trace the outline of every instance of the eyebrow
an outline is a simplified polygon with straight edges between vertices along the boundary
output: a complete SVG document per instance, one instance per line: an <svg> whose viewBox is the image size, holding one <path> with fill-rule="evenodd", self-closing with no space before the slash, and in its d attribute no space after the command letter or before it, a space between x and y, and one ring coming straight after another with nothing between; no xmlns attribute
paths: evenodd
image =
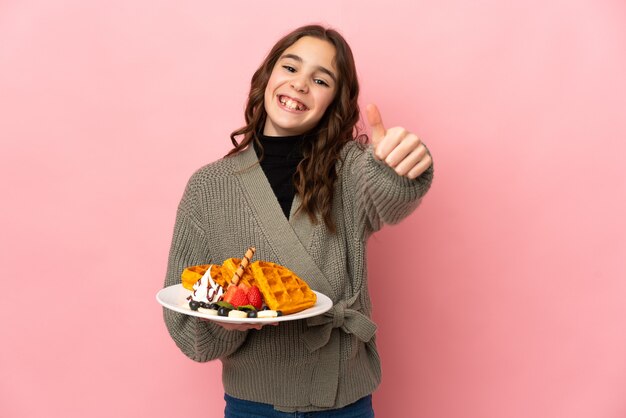
<svg viewBox="0 0 626 418"><path fill-rule="evenodd" d="M326 74L332 78L332 79L336 84L337 80L336 77L333 72L326 68L322 66L317 66L316 68L317 70ZM301 63L303 62L303 59L297 55L293 54L285 54L280 57L280 60L289 58Z"/></svg>

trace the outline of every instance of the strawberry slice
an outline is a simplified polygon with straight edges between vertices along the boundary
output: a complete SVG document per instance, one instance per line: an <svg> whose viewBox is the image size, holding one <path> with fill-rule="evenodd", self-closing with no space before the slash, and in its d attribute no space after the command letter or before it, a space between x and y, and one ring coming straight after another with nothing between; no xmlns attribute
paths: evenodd
<svg viewBox="0 0 626 418"><path fill-rule="evenodd" d="M258 287L257 286L253 286L248 290L247 297L248 299L250 304L254 306L257 310L261 310L262 309L263 301L261 293Z"/></svg>
<svg viewBox="0 0 626 418"><path fill-rule="evenodd" d="M237 290L237 286L229 286L223 296L222 299L223 300L230 303L231 300Z"/></svg>
<svg viewBox="0 0 626 418"><path fill-rule="evenodd" d="M247 294L250 288L249 286L244 283L241 282L236 286L244 290L245 293Z"/></svg>
<svg viewBox="0 0 626 418"><path fill-rule="evenodd" d="M249 305L250 303L246 294L244 290L240 288L232 285L229 289L233 288L235 289L229 299L231 300L223 299L230 303L237 308L244 305Z"/></svg>

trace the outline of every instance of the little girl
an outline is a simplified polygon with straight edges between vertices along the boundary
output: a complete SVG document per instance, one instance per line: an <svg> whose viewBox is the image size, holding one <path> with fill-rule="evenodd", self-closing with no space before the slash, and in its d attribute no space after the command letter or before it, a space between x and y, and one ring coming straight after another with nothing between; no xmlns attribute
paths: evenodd
<svg viewBox="0 0 626 418"><path fill-rule="evenodd" d="M227 156L196 171L189 181L178 208L165 285L179 284L184 267L208 263L221 264L225 259L242 255L249 246L256 246L255 258L284 265L306 281L311 288L332 298L333 308L326 314L307 319L281 322L275 326L228 325L164 310L164 318L170 334L182 352L198 363L219 359L222 363L227 417L374 417L370 395L380 383L380 366L367 283L366 245L368 238L385 224L397 223L413 211L431 185L433 170L430 154L416 135L402 128L385 129L376 106L367 106L367 118L373 131L368 145L366 135L357 133L359 88L352 52L343 37L334 30L312 25L298 28L278 41L253 76L245 114L246 125L230 135L234 146Z"/></svg>

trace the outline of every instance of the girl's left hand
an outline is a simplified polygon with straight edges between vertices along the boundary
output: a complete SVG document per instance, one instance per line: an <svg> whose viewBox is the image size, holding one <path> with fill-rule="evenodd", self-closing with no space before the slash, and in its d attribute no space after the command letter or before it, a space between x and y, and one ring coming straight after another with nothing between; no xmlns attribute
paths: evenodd
<svg viewBox="0 0 626 418"><path fill-rule="evenodd" d="M374 156L395 170L397 174L413 179L419 176L431 166L432 160L426 148L418 137L414 134L401 127L395 127L388 130L384 127L380 113L376 105L370 103L366 108L367 118L372 130L372 143Z"/></svg>
<svg viewBox="0 0 626 418"><path fill-rule="evenodd" d="M252 329L259 330L265 325L277 326L279 322L273 323L268 323L262 324L254 323L256 324L247 323L241 324L233 323L215 322L219 325L225 329L231 331L247 331ZM198 318L202 321L207 322L214 322L210 320L205 318Z"/></svg>

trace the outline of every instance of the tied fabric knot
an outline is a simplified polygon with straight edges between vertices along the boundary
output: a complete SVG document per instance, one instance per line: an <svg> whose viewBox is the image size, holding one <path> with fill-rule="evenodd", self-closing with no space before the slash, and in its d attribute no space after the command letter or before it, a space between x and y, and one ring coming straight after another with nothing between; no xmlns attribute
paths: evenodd
<svg viewBox="0 0 626 418"><path fill-rule="evenodd" d="M342 300L334 306L334 310L332 316L332 328L339 328L343 326L344 322L346 305L345 301Z"/></svg>
<svg viewBox="0 0 626 418"><path fill-rule="evenodd" d="M322 315L308 318L307 323L309 329L303 333L302 339L310 352L315 351L328 344L333 329L338 328L342 329L346 333L352 334L362 341L367 343L374 335L377 327L367 316L360 312L360 305L356 296L353 302L342 300L338 302L328 311Z"/></svg>
<svg viewBox="0 0 626 418"><path fill-rule="evenodd" d="M347 301L343 300L339 301L328 311L324 314L313 317L307 319L308 329L300 336L303 342L311 353L319 350L319 355L311 379L311 390L309 397L311 404L319 407L330 408L334 406L337 395L339 379L340 352L341 348L340 343L341 334L340 329L347 333L352 334L361 341L368 342L373 338L377 327L367 316L360 312L360 305L358 301L359 292Z"/></svg>

